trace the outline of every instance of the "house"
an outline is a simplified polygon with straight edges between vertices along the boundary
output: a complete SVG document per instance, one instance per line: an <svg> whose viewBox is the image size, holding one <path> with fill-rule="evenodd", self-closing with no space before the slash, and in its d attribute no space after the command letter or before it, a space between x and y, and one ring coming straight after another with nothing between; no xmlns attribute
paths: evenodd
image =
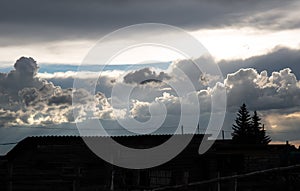
<svg viewBox="0 0 300 191"><path fill-rule="evenodd" d="M164 164L156 167L145 169L137 170L121 168L110 164L100 158L91 151L86 145L80 136L59 136L29 137L23 140L5 156L0 158L0 190L86 190L147 190L164 186L181 185L185 185L192 182L207 180L221 176L226 176L275 167L288 165L293 162L297 162L297 159L289 158L290 153L298 151L290 145L236 145L230 140L217 140L208 152L202 155L198 154L199 145L203 139L207 139L206 135L196 134L187 147L176 157ZM142 135L138 136L126 136L112 137L118 142L127 146L137 148L149 148L160 144L169 139L171 135ZM265 181L260 182L256 180L259 176L239 181L240 190L247 190L250 183L256 182L258 187L261 187L264 191ZM209 190L217 190L217 184L207 184L200 186L188 187L187 190L196 190L200 189ZM222 183L222 190L232 190L233 181L230 181ZM108 137L90 137L99 141L104 141ZM185 135L173 135L184 137ZM275 179L280 177L275 176Z"/></svg>

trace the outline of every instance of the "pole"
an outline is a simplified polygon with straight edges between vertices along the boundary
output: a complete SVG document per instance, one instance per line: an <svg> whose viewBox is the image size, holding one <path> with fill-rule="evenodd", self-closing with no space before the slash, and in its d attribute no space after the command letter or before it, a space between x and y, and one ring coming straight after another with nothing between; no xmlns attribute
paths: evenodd
<svg viewBox="0 0 300 191"><path fill-rule="evenodd" d="M217 183L217 190L220 191L220 181L219 179ZM218 179L220 178L220 172L218 172Z"/></svg>
<svg viewBox="0 0 300 191"><path fill-rule="evenodd" d="M183 130L183 124L181 127L181 132L183 136L184 131Z"/></svg>
<svg viewBox="0 0 300 191"><path fill-rule="evenodd" d="M113 163L114 159L112 155L111 156L111 178L110 191L114 191L115 186L114 185L114 180L115 176L114 178L115 174L114 167Z"/></svg>
<svg viewBox="0 0 300 191"><path fill-rule="evenodd" d="M200 131L199 122L197 126L198 134L200 134Z"/></svg>
<svg viewBox="0 0 300 191"><path fill-rule="evenodd" d="M234 181L234 191L237 191L237 178L235 178ZM238 173L234 174L237 175L237 174Z"/></svg>
<svg viewBox="0 0 300 191"><path fill-rule="evenodd" d="M74 188L71 190L76 191L76 180L74 178L72 186Z"/></svg>
<svg viewBox="0 0 300 191"><path fill-rule="evenodd" d="M9 162L8 168L10 169L8 169L9 173L9 179L8 190L11 191L13 190L13 179L12 181L13 177L13 162Z"/></svg>
<svg viewBox="0 0 300 191"><path fill-rule="evenodd" d="M112 168L111 175L111 180L110 191L114 191L114 171Z"/></svg>
<svg viewBox="0 0 300 191"><path fill-rule="evenodd" d="M225 133L223 129L222 131L222 140L226 139L225 138Z"/></svg>

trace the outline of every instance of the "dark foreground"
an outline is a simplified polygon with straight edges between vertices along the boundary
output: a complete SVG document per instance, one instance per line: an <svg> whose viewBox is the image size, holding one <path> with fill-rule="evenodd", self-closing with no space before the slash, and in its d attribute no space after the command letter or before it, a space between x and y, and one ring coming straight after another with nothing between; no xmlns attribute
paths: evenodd
<svg viewBox="0 0 300 191"><path fill-rule="evenodd" d="M0 190L52 190L61 191L65 190L82 191L111 190L187 190L232 191L237 190L242 191L251 190L266 191L289 190L296 191L300 190L300 167L296 164L300 163L300 152L289 144L275 145L234 145L231 140L218 140L209 151L203 155L198 155L198 150L201 140L207 136L195 135L192 141L184 151L166 164L154 168L139 170L134 170L117 167L105 162L88 149L80 137L29 137L22 141L11 151L7 155L0 158ZM115 137L115 140L130 147L149 148L166 141L170 136L166 135L147 135L143 136ZM105 141L106 137L91 137L99 142Z"/></svg>

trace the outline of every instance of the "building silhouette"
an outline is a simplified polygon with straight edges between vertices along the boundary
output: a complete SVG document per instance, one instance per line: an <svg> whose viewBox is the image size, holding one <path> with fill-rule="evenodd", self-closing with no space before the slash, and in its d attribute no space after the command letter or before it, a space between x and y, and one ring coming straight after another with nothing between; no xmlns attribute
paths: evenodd
<svg viewBox="0 0 300 191"><path fill-rule="evenodd" d="M300 176L299 169L290 170L287 172L276 172L258 175L240 179L236 183L236 180L231 180L219 182L215 182L199 185L190 183L214 179L218 177L222 177L262 170L276 167L292 165L300 162L299 153L295 147L288 144L266 145L239 145L235 144L230 140L217 140L207 153L200 155L198 153L199 146L202 140L208 137L197 133L190 143L180 154L170 161L162 165L148 169L136 170L122 168L109 164L94 154L85 144L81 137L75 136L51 136L29 137L21 141L6 155L0 158L0 190L80 190L84 191L101 190L148 190L170 186L167 190L234 190L233 188L238 185L238 190L281 190L287 188L291 190L299 190L300 182ZM138 136L125 136L113 137L116 141L127 146L137 148L149 148L160 144L167 140L172 135L142 135ZM89 137L101 142L108 137ZM170 187L177 185L188 185L179 189ZM176 136L187 136L185 135L173 135Z"/></svg>

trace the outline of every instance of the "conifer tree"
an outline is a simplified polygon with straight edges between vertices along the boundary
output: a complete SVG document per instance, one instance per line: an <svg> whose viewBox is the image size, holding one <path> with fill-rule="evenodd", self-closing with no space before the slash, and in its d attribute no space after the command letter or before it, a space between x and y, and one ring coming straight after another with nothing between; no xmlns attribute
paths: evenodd
<svg viewBox="0 0 300 191"><path fill-rule="evenodd" d="M264 128L264 124L262 127L261 124L261 119L258 115L256 111L254 111L254 113L252 117L252 127L254 132L255 142L255 143L260 144L268 144L271 140L271 138L270 137L266 135L266 132Z"/></svg>
<svg viewBox="0 0 300 191"><path fill-rule="evenodd" d="M232 138L234 142L238 143L247 144L267 144L271 141L270 137L266 135L266 132L264 128L261 123L261 119L258 115L256 111L254 111L254 113L252 117L250 115L245 103L240 107L240 108L237 114L237 118L235 120L235 124L233 124L233 128L232 126L234 132L232 134L233 138Z"/></svg>
<svg viewBox="0 0 300 191"><path fill-rule="evenodd" d="M237 114L237 118L235 120L235 124L233 124L233 128L234 132L232 134L233 138L233 141L240 143L249 143L250 141L249 133L251 126L251 118L248 110L245 103L243 103L243 104L240 108Z"/></svg>

